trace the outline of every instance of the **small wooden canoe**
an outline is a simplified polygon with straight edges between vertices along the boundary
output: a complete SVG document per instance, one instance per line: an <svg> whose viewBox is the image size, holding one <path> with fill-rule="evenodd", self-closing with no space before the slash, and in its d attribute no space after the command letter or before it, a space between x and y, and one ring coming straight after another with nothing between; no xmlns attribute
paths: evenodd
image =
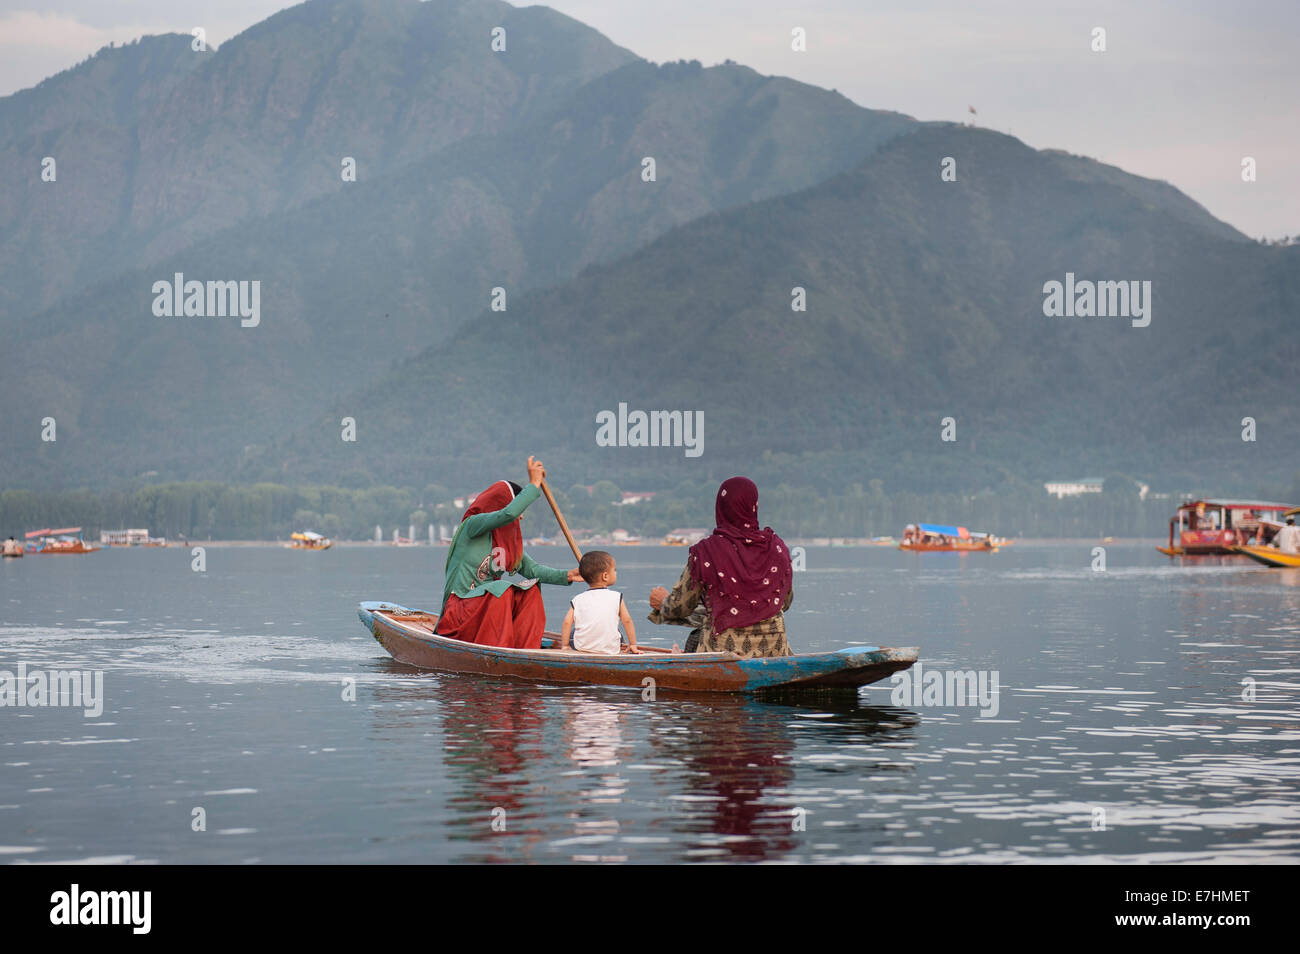
<svg viewBox="0 0 1300 954"><path fill-rule="evenodd" d="M1244 555L1267 566L1289 568L1300 567L1300 555L1286 554L1275 548L1268 546L1245 545L1235 547L1234 552Z"/></svg>
<svg viewBox="0 0 1300 954"><path fill-rule="evenodd" d="M422 669L474 674L521 681L644 687L651 678L656 690L741 693L799 690L852 689L878 681L913 665L918 657L918 648L849 647L831 652L767 658L743 658L731 653L677 653L646 647L642 654L603 655L551 649L528 650L483 646L436 635L437 615L383 602L363 602L357 614L378 642L398 661ZM552 646L555 634L547 633L542 646Z"/></svg>

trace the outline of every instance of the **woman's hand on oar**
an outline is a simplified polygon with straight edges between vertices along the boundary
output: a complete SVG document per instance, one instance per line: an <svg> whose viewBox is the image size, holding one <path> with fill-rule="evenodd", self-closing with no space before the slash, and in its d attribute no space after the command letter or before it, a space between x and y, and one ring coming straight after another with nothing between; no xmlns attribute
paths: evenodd
<svg viewBox="0 0 1300 954"><path fill-rule="evenodd" d="M543 463L530 455L527 462L528 481L536 486L540 488L545 476L545 469Z"/></svg>
<svg viewBox="0 0 1300 954"><path fill-rule="evenodd" d="M579 582L582 578L578 568L574 568L567 571L567 578L569 582Z"/></svg>

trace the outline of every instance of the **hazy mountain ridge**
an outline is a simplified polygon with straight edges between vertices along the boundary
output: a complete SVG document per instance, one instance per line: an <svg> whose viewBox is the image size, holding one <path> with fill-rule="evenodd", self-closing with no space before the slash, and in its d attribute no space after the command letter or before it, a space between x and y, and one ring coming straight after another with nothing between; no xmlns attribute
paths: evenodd
<svg viewBox="0 0 1300 954"><path fill-rule="evenodd" d="M926 489L958 480L971 487L1087 471L1250 485L1289 478L1299 466L1293 376L1300 354L1292 332L1300 306L1300 249L1266 247L1191 226L1182 211L1153 209L1122 184L1060 176L1057 159L993 132L936 124L890 141L856 169L812 188L693 221L612 266L591 267L571 283L524 298L505 315L481 316L347 405L369 431L360 447L331 444L324 421L270 458L291 460L290 478L338 474L368 449L403 441L401 459L366 455L363 464L375 479L389 480L404 468L452 484L487 466L508 466L520 446L557 458L584 474L673 482L696 474L751 469L789 480L810 469L832 484L859 472ZM704 409L706 453L692 461L678 449L596 448L594 415L621 402L633 409ZM1042 285L1069 272L1081 279L1151 280L1154 290L1152 325L1136 329L1124 318L1047 318ZM503 390L547 411L533 416L492 395ZM940 182L939 160L958 156L959 182ZM1257 418L1261 442L1241 442L1241 417ZM790 312L791 287L807 287L808 313ZM940 442L940 419L958 421L958 442Z"/></svg>
<svg viewBox="0 0 1300 954"><path fill-rule="evenodd" d="M356 158L359 178L374 178L465 137L500 130L553 106L589 79L635 58L595 31L546 8L518 9L494 0L316 0L282 11L233 38L216 51L193 52L189 36L156 37L106 53L38 87L0 100L0 169L16 187L0 207L1 328L109 275L146 264L222 230L342 189L341 158ZM490 28L504 25L514 42L509 56L490 51ZM60 165L56 183L39 180L40 159L52 154ZM154 78L133 87L142 70ZM50 117L69 116L67 125L54 125Z"/></svg>
<svg viewBox="0 0 1300 954"><path fill-rule="evenodd" d="M530 287L562 280L590 262L622 255L675 225L729 202L801 188L846 167L914 120L856 106L837 94L738 67L634 63L587 83L556 110L513 132L465 139L385 177L364 178L341 193L225 230L147 269L124 274L62 302L15 333L27 357L19 374L29 417L62 412L70 436L95 441L94 455L121 462L124 476L151 468L177 474L230 473L248 444L263 444L303 425L344 388L349 390L435 340L486 302L493 287L506 287L512 297ZM179 271L191 279L260 278L268 321L254 332L162 322L149 313L151 283ZM58 396L46 393L71 356L86 368L81 381L60 381ZM656 153L658 182L641 181L641 158ZM117 458L116 445L135 441L142 450ZM84 405L79 395L92 392L102 399ZM200 421L209 440L192 440Z"/></svg>
<svg viewBox="0 0 1300 954"><path fill-rule="evenodd" d="M29 137L39 137L77 122L133 124L139 121L141 106L150 102L201 62L201 57L191 56L191 37L176 34L145 36L131 43L102 48L86 60L43 81L36 86L0 98L0 142L10 143Z"/></svg>
<svg viewBox="0 0 1300 954"><path fill-rule="evenodd" d="M648 64L553 11L485 2L412 4L411 0L320 0L279 13L228 43L202 67L172 78L139 126L159 189L116 200L120 226L63 247L78 211L44 200L52 239L35 243L56 266L114 271L4 332L23 364L12 371L0 477L10 482L116 480L156 470L166 477L458 481L531 448L569 457L588 472L669 481L745 466L832 483L865 472L941 486L981 486L1037 469L1194 473L1195 460L1170 460L1188 421L1212 415L1220 436L1245 405L1272 428L1295 423L1282 382L1295 354L1280 318L1297 302L1295 255L1251 243L1170 185L990 132L860 108L837 94L733 65ZM1154 278L1160 291L1152 329L1070 323L1043 317L1041 283L1069 272L1100 278ZM707 453L696 462L665 450L612 454L593 446L593 413L625 401L637 408L707 409ZM179 271L190 279L261 279L264 323L252 330L225 319L154 318L150 285ZM515 59L487 77L478 59L431 66L442 36L486 52L488 24L506 23ZM394 155L386 167L359 156L359 182L338 180L339 130ZM1186 341L1210 343L1253 374L1217 382L1212 347L1188 351ZM206 211L251 167L264 168L228 210ZM256 135L202 138L232 109ZM1239 480L1241 446L1222 445L1209 464ZM958 417L960 440L935 452L939 416ZM59 443L35 443L43 416L59 420ZM494 286L508 289L508 312L482 311ZM451 116L436 148L413 132ZM340 417L358 417L360 442L339 441ZM574 42L528 51L551 26ZM791 286L808 288L809 313L790 313ZM0 247L5 285L27 275ZM958 182L939 181L942 157L958 159ZM379 103L348 101L343 76ZM657 182L641 181L641 159L656 158ZM1223 312L1245 315L1224 344ZM320 53L303 72L293 70L300 49ZM1215 386L1182 400L1197 375Z"/></svg>

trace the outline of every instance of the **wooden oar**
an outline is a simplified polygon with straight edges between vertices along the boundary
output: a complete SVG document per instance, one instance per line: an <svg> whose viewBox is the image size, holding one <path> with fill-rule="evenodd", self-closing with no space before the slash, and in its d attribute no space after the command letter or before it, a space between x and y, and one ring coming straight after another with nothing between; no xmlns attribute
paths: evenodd
<svg viewBox="0 0 1300 954"><path fill-rule="evenodd" d="M576 560L581 561L582 555L552 494L544 478L539 487L547 500L568 543Z"/></svg>

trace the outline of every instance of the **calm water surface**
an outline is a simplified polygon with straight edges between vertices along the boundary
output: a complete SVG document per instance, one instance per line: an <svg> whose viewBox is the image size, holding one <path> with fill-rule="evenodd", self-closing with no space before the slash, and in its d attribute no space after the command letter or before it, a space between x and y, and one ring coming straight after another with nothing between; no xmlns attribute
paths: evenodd
<svg viewBox="0 0 1300 954"><path fill-rule="evenodd" d="M245 862L711 861L966 862L978 861L1295 862L1300 856L1300 573L1219 560L1173 563L1149 546L1109 546L1106 572L1093 572L1090 546L1015 546L996 554L906 554L887 549L809 548L787 624L796 651L821 651L852 644L919 645L924 668L997 671L1001 690L995 718L972 707L893 706L889 681L849 698L777 703L722 697L643 700L633 690L532 686L416 672L393 662L357 621L355 603L380 598L436 611L445 550L343 547L316 554L273 548L208 548L206 573L192 573L188 549L109 551L81 557L33 557L0 563L0 669L102 669L106 700L100 718L63 708L0 708L0 861ZM686 553L680 548L618 549L619 577L643 641L667 645L687 631L644 622L649 587L676 581ZM549 621L558 624L570 589L545 587ZM570 566L565 549L533 548L541 561ZM206 812L206 831L191 830L197 807Z"/></svg>

